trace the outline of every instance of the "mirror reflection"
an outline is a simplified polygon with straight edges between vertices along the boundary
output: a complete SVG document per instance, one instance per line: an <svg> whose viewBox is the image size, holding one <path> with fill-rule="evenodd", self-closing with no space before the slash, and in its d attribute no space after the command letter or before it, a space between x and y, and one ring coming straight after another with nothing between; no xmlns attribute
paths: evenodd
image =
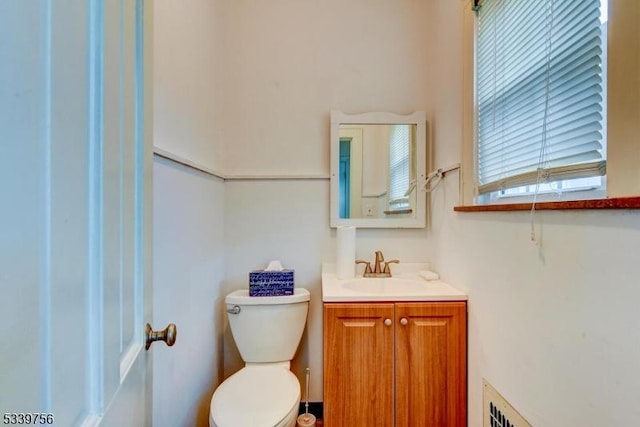
<svg viewBox="0 0 640 427"><path fill-rule="evenodd" d="M404 218L414 216L416 201L416 124L339 124L339 218Z"/></svg>
<svg viewBox="0 0 640 427"><path fill-rule="evenodd" d="M419 189L426 176L426 116L423 110L404 115L386 112L376 112L349 114L334 110L331 113L330 141L331 145L330 222L331 227L345 225L368 228L424 228L426 224L426 195Z"/></svg>

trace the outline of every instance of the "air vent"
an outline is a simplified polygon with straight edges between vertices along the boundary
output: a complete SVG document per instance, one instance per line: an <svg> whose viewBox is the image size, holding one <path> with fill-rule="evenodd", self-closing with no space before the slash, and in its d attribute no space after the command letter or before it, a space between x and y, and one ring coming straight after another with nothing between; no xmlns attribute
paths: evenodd
<svg viewBox="0 0 640 427"><path fill-rule="evenodd" d="M503 397L483 378L483 387L484 427L532 427Z"/></svg>

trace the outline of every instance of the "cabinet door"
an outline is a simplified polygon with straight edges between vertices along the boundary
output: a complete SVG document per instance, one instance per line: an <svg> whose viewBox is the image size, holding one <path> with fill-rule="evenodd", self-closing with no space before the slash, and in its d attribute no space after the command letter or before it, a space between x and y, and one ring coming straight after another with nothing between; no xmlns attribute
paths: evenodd
<svg viewBox="0 0 640 427"><path fill-rule="evenodd" d="M437 303L396 303L396 427L466 427L466 302L439 302Z"/></svg>
<svg viewBox="0 0 640 427"><path fill-rule="evenodd" d="M332 303L324 305L324 424L329 427L378 426L385 427L394 425L393 385L394 365L394 333L393 328L394 304L385 303L375 304L345 304Z"/></svg>

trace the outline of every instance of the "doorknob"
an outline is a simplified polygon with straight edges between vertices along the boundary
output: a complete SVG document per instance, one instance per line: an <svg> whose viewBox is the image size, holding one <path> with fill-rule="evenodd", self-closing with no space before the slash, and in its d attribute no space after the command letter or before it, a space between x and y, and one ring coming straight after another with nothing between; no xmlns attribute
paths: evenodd
<svg viewBox="0 0 640 427"><path fill-rule="evenodd" d="M177 334L177 329L175 324L171 323L163 330L159 331L153 331L151 325L147 322L145 331L146 345L146 350L148 350L152 343L156 341L163 341L169 346L173 346L176 340Z"/></svg>

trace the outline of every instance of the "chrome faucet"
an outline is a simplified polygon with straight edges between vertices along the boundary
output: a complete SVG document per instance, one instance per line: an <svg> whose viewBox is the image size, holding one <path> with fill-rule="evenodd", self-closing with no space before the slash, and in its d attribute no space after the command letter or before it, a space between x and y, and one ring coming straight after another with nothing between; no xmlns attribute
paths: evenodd
<svg viewBox="0 0 640 427"><path fill-rule="evenodd" d="M399 260L396 259L385 262L383 254L380 250L375 251L375 256L374 267L372 268L370 262L362 260L356 260L356 264L365 264L365 270L363 276L364 278L373 277L392 277L392 275L389 264L394 263L399 263Z"/></svg>

